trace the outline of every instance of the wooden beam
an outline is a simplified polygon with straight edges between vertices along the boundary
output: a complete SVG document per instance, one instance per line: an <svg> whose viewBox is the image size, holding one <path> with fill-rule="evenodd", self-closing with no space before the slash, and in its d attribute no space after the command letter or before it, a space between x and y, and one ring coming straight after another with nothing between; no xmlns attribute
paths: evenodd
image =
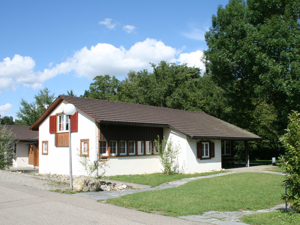
<svg viewBox="0 0 300 225"><path fill-rule="evenodd" d="M245 165L246 167L250 167L249 152L249 150L248 141L244 141L245 147Z"/></svg>

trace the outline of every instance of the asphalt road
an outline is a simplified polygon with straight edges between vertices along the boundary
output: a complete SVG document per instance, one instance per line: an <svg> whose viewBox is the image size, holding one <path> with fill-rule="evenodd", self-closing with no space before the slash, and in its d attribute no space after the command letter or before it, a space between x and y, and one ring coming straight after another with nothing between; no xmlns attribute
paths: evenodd
<svg viewBox="0 0 300 225"><path fill-rule="evenodd" d="M205 224L175 218L141 212L98 202L92 199L83 198L78 196L56 193L10 182L2 181L0 179L0 224L28 224L32 225L39 224L78 224L82 225L87 224L103 224L107 225L112 224L116 224L120 225L125 224L151 224L156 225L161 224L172 225L181 224Z"/></svg>

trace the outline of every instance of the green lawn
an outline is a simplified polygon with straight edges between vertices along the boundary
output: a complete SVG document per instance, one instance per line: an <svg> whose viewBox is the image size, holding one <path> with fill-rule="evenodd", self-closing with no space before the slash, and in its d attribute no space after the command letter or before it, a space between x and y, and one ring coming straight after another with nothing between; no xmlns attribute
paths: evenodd
<svg viewBox="0 0 300 225"><path fill-rule="evenodd" d="M176 188L138 193L127 195L114 199L110 199L106 202L116 205L148 212L162 212L162 214L171 216L200 215L205 212L213 210L218 211L258 210L272 207L283 202L280 195L285 191L281 184L284 178L280 175L256 173L241 173L239 174L231 174L224 176L192 181Z"/></svg>
<svg viewBox="0 0 300 225"><path fill-rule="evenodd" d="M289 213L281 211L272 211L274 212L266 213L259 213L245 216L241 217L241 220L246 223L256 225L262 225L260 224L269 225L299 225L300 223L300 215L299 213L289 212Z"/></svg>
<svg viewBox="0 0 300 225"><path fill-rule="evenodd" d="M135 175L120 175L116 176L104 177L105 179L109 179L127 182L135 183L140 184L149 185L152 187L157 186L164 183L170 182L175 180L179 180L185 178L195 177L202 176L206 176L214 174L223 173L227 171L220 171L218 172L199 173L195 174L175 174L167 175L160 173L149 174Z"/></svg>

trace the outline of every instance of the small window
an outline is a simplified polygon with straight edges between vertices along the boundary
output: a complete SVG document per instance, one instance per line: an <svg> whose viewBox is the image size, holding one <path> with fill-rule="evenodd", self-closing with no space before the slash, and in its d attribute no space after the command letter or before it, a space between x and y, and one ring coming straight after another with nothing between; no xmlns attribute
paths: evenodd
<svg viewBox="0 0 300 225"><path fill-rule="evenodd" d="M80 156L89 156L89 139L81 139L80 141L81 143Z"/></svg>
<svg viewBox="0 0 300 225"><path fill-rule="evenodd" d="M222 144L222 155L231 155L231 141L223 141Z"/></svg>
<svg viewBox="0 0 300 225"><path fill-rule="evenodd" d="M103 156L107 156L107 145L106 141L100 141L100 155Z"/></svg>
<svg viewBox="0 0 300 225"><path fill-rule="evenodd" d="M115 141L110 141L110 155L117 155L117 142Z"/></svg>
<svg viewBox="0 0 300 225"><path fill-rule="evenodd" d="M128 147L129 149L128 148L129 154L130 155L135 155L135 141L129 141L128 144L129 145Z"/></svg>
<svg viewBox="0 0 300 225"><path fill-rule="evenodd" d="M139 155L144 155L144 141L138 141L137 144L137 150Z"/></svg>
<svg viewBox="0 0 300 225"><path fill-rule="evenodd" d="M44 155L48 155L48 141L42 141L42 154Z"/></svg>
<svg viewBox="0 0 300 225"><path fill-rule="evenodd" d="M152 148L152 142L151 141L147 141L145 142L146 148L146 154L149 154L147 155L152 154L153 149Z"/></svg>
<svg viewBox="0 0 300 225"><path fill-rule="evenodd" d="M209 142L202 142L202 158L209 158Z"/></svg>
<svg viewBox="0 0 300 225"><path fill-rule="evenodd" d="M119 143L120 147L119 145L120 155L127 155L127 150L126 141L120 141Z"/></svg>
<svg viewBox="0 0 300 225"><path fill-rule="evenodd" d="M57 116L58 118L58 132L64 132L69 131L69 116L62 114Z"/></svg>

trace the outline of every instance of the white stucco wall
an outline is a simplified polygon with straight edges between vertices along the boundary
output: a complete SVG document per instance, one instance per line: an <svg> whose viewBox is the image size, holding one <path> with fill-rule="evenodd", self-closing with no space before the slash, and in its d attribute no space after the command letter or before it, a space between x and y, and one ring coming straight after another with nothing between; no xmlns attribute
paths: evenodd
<svg viewBox="0 0 300 225"><path fill-rule="evenodd" d="M215 148L215 157L214 157L210 159L202 159L202 160L197 158L197 142L201 141L202 140L197 140L187 137L187 168L186 173L196 173L215 171L219 171L222 169L221 166L221 141L219 140L211 140L209 141L214 142Z"/></svg>
<svg viewBox="0 0 300 225"><path fill-rule="evenodd" d="M139 156L119 157L109 158L108 164L109 168L108 166L106 170L105 176L122 175L138 174L153 173L161 172L161 166L158 155L152 155L150 156ZM99 174L100 176L103 171L99 170Z"/></svg>
<svg viewBox="0 0 300 225"><path fill-rule="evenodd" d="M49 129L49 116L41 124L39 127L39 173L65 174L69 174L69 147L55 147L55 134L50 134ZM97 156L98 148L98 129L94 119L88 116L84 113L77 109L78 113L78 132L72 132L71 136L72 154L72 165L73 175L80 175L85 173L83 168L79 161L80 147L80 139L89 139L89 152L90 160L96 160ZM51 115L55 115L62 112L62 107L67 104L64 100L54 111L52 111ZM48 141L48 155L42 155L42 141Z"/></svg>
<svg viewBox="0 0 300 225"><path fill-rule="evenodd" d="M29 149L29 145L25 142L18 142L16 145L16 158L15 162L13 166L16 167L33 167L33 165L28 164L29 159L28 157Z"/></svg>

